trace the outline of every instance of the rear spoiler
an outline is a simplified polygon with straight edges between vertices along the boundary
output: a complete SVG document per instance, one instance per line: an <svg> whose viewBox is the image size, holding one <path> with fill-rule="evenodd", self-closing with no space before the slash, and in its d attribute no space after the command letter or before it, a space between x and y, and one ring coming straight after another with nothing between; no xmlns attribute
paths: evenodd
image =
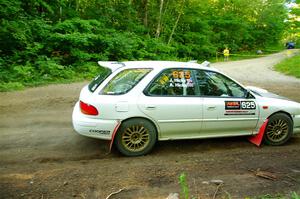
<svg viewBox="0 0 300 199"><path fill-rule="evenodd" d="M210 62L206 61L205 61L200 64L205 67L210 67Z"/></svg>
<svg viewBox="0 0 300 199"><path fill-rule="evenodd" d="M205 61L200 64L205 67L210 67L210 62L206 61ZM190 60L192 61L188 61L188 63L197 63L197 60Z"/></svg>
<svg viewBox="0 0 300 199"><path fill-rule="evenodd" d="M107 68L108 68L113 72L122 67L125 67L125 64L121 62L113 61L98 61L98 63L99 65L104 67Z"/></svg>

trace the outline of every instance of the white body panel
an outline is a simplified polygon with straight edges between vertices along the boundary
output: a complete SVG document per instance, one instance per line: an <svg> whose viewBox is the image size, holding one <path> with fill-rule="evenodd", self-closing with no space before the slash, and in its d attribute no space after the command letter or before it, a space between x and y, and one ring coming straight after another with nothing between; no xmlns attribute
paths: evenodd
<svg viewBox="0 0 300 199"><path fill-rule="evenodd" d="M203 112L203 107L202 100L197 97L154 97L146 96L142 93L138 101L139 108L142 110L146 117L151 119L152 121L156 121L159 127L160 131L159 138L160 140L173 139L184 139L192 137L199 137L202 128Z"/></svg>
<svg viewBox="0 0 300 199"><path fill-rule="evenodd" d="M205 134L209 134L214 137L225 135L229 136L230 135L251 135L257 124L259 116L259 109L257 105L255 110L251 111L251 114L238 115L227 113L224 109L224 105L226 101L248 101L255 102L255 99L231 98L203 98L204 107L203 111L204 119L203 131Z"/></svg>
<svg viewBox="0 0 300 199"><path fill-rule="evenodd" d="M86 136L96 138L107 140L111 140L114 129L117 125L119 121L115 120L103 120L96 118L91 118L85 117L85 115L80 112L79 103L77 102L74 108L72 117L74 130L75 129L79 134Z"/></svg>

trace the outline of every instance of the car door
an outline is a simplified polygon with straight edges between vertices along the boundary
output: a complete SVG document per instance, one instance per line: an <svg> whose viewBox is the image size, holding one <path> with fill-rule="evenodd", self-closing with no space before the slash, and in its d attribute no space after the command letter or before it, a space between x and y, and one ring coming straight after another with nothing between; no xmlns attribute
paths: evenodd
<svg viewBox="0 0 300 199"><path fill-rule="evenodd" d="M139 107L144 113L158 124L160 133L159 138L160 140L173 139L185 139L198 137L201 129L203 105L199 96L199 89L195 83L195 77L192 72L192 69L166 69L157 76L147 87L142 95L140 96L138 101Z"/></svg>
<svg viewBox="0 0 300 199"><path fill-rule="evenodd" d="M246 96L247 91L244 88L234 81L222 74L217 72L205 70L198 70L196 76L200 92L203 102L203 124L201 134L204 134L210 137L214 137L238 135L248 135L252 134L257 124L259 116L259 111L256 100L251 94Z"/></svg>

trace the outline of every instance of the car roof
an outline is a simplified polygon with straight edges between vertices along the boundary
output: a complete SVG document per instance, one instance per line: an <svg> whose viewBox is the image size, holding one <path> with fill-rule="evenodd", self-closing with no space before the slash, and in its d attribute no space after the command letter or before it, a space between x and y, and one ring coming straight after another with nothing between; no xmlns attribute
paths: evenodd
<svg viewBox="0 0 300 199"><path fill-rule="evenodd" d="M158 69L177 68L186 68L201 69L213 71L218 71L217 69L206 66L207 64L208 66L209 62L204 62L201 64L195 63L195 61L189 62L168 61L131 61L119 62L99 61L98 64L105 67L109 68L113 71L114 71L120 68L151 68Z"/></svg>

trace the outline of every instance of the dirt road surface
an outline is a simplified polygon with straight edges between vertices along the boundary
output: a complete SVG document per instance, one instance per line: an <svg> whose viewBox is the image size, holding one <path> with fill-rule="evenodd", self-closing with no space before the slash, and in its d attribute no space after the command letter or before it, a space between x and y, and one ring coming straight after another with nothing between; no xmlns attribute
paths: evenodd
<svg viewBox="0 0 300 199"><path fill-rule="evenodd" d="M241 198L273 194L289 195L292 190L300 194L300 136L295 136L286 145L278 147L264 146L259 148L249 143L246 138L237 138L215 139L180 141L167 141L158 143L152 153L146 156L133 158L122 157L115 149L108 155L108 143L104 141L83 137L74 132L71 123L72 108L77 100L81 87L88 82L49 86L27 89L23 91L0 93L0 198L105 198L111 193L123 188L125 189L109 198L165 198L172 192L180 192L178 177L182 172L186 173L190 194L196 198ZM244 84L262 87L300 102L300 80L277 73L271 69L273 65L286 57L286 52L255 59L213 64L213 66L223 71ZM270 172L275 176L276 180L269 180L255 176L253 171L259 170ZM210 180L222 180L223 184L219 187Z"/></svg>

